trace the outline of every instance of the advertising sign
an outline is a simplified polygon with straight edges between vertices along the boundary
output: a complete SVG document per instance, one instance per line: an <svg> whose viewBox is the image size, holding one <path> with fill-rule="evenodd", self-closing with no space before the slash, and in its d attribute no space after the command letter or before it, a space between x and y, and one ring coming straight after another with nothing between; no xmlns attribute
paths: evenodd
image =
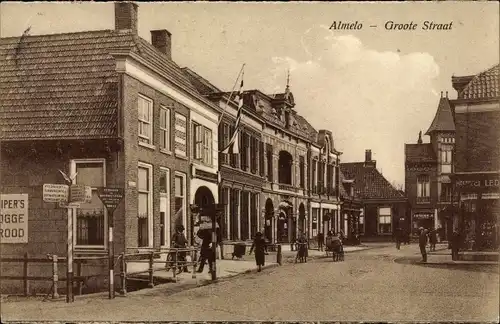
<svg viewBox="0 0 500 324"><path fill-rule="evenodd" d="M28 194L2 194L0 197L0 243L28 243Z"/></svg>
<svg viewBox="0 0 500 324"><path fill-rule="evenodd" d="M67 202L68 200L68 186L63 184L44 184L43 187L43 201L46 202Z"/></svg>
<svg viewBox="0 0 500 324"><path fill-rule="evenodd" d="M483 193L500 192L500 173L484 173L456 173L453 177L454 183L456 189L463 193L469 192L474 193Z"/></svg>
<svg viewBox="0 0 500 324"><path fill-rule="evenodd" d="M70 202L74 202L76 203L81 202L85 202L87 203L91 201L92 197L92 191L90 186L78 185L71 185L70 190Z"/></svg>

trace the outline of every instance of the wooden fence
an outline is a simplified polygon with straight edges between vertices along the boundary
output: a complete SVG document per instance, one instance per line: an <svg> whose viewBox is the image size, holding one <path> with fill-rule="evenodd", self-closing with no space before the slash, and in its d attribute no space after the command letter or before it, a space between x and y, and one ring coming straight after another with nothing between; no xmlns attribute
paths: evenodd
<svg viewBox="0 0 500 324"><path fill-rule="evenodd" d="M56 255L47 254L46 258L37 257L39 258L29 257L28 253L25 253L23 257L4 257L0 258L1 263L23 263L23 269L22 276L10 276L0 275L0 280L21 280L23 283L23 296L30 296L30 287L29 283L32 281L52 281L52 287L50 293L53 299L54 299L59 297L58 290L58 283L62 281L66 281L66 277L60 278L59 275L59 262L67 261L67 257L60 257ZM108 256L86 257L77 257L73 258L76 265L76 275L74 279L77 284L77 289L79 294L82 294L83 283L90 277L103 276L107 274L103 274L82 276L82 264L86 263L93 260L107 260ZM29 265L34 263L52 263L52 272L51 276L29 276Z"/></svg>

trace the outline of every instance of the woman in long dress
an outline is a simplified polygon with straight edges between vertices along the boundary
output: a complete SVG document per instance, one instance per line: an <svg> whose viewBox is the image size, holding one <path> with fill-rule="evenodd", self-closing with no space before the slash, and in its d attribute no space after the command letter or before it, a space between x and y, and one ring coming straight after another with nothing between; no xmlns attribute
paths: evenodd
<svg viewBox="0 0 500 324"><path fill-rule="evenodd" d="M251 247L251 248L249 253L250 255L255 248L255 258L256 264L258 267L258 272L260 272L265 264L265 256L267 253L267 249L266 242L261 232L257 232Z"/></svg>

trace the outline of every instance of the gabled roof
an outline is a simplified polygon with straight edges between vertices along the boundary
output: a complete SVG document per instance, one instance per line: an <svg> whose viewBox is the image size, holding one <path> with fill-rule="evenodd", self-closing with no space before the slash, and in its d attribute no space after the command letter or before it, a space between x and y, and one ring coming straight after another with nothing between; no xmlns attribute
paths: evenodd
<svg viewBox="0 0 500 324"><path fill-rule="evenodd" d="M174 86L200 100L205 100L197 91L181 69L165 55L145 40L130 32L108 30L73 33L0 38L0 96L2 100L0 115L1 139L8 140L112 138L117 136L118 78L114 59L110 53L126 51L133 52L140 56L168 79Z"/></svg>
<svg viewBox="0 0 500 324"><path fill-rule="evenodd" d="M455 126L449 99L445 97L441 97L438 106L435 116L429 128L426 133L426 135L430 135L432 132L439 131L455 131Z"/></svg>
<svg viewBox="0 0 500 324"><path fill-rule="evenodd" d="M405 144L405 162L436 162L437 158L431 143L424 143L422 144Z"/></svg>
<svg viewBox="0 0 500 324"><path fill-rule="evenodd" d="M354 189L355 195L362 199L405 199L404 195L400 193L397 189L393 187L377 169L369 166L365 167L364 162L355 162L351 163L340 163L340 170L347 179L354 179Z"/></svg>
<svg viewBox="0 0 500 324"><path fill-rule="evenodd" d="M497 65L487 70L472 77L472 78L459 94L459 99L486 99L497 98L500 96L499 69L499 63Z"/></svg>

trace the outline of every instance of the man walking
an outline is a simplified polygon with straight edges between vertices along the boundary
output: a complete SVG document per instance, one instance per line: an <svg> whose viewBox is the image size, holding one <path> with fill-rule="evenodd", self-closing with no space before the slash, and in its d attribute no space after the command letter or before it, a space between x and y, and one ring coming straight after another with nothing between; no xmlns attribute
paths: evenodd
<svg viewBox="0 0 500 324"><path fill-rule="evenodd" d="M324 235L321 231L320 234L319 232L317 236L318 244L318 249L319 251L323 251Z"/></svg>
<svg viewBox="0 0 500 324"><path fill-rule="evenodd" d="M451 244L452 255L452 259L453 261L457 261L458 259L458 255L460 244L460 234L455 230L452 235Z"/></svg>
<svg viewBox="0 0 500 324"><path fill-rule="evenodd" d="M399 251L400 249L402 237L402 229L398 227L397 229L396 227L395 234L396 247Z"/></svg>
<svg viewBox="0 0 500 324"><path fill-rule="evenodd" d="M427 254L426 250L427 240L427 230L426 230L422 227L420 227L419 230L420 230L419 239L419 243L420 251L422 255L422 262L427 262Z"/></svg>

